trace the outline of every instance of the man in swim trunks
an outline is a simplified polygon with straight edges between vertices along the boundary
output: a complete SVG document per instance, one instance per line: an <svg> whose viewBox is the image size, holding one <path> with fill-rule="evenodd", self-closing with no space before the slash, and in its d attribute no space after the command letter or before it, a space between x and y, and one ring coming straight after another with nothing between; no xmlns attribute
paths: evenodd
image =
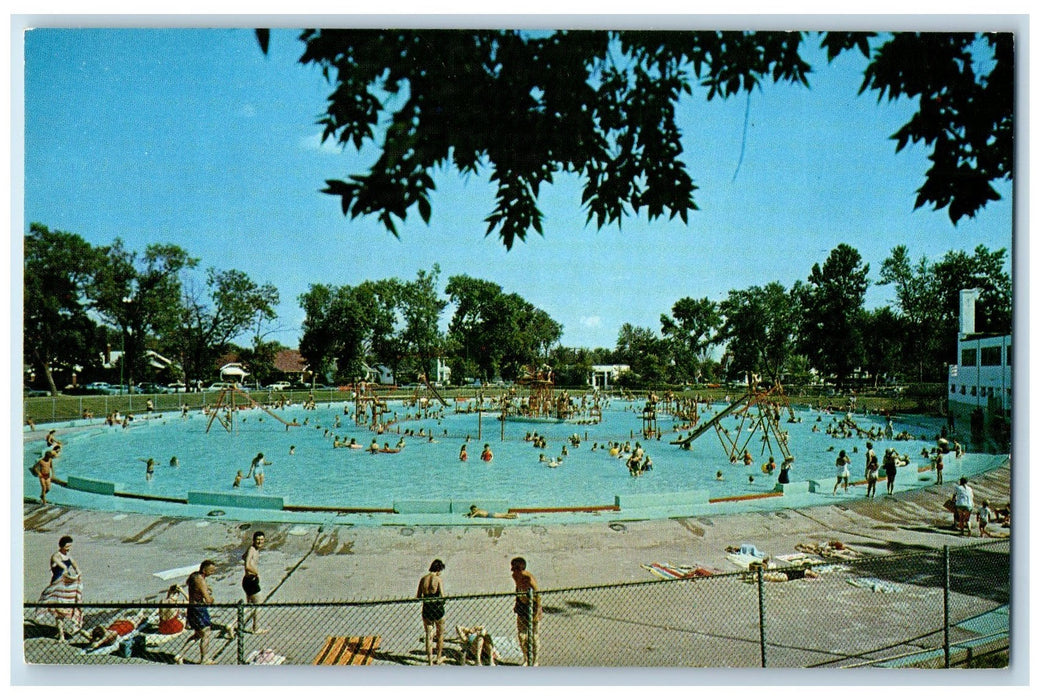
<svg viewBox="0 0 1040 700"><path fill-rule="evenodd" d="M244 570L244 576L241 584L247 598L247 602L253 604L260 604L260 579L258 571L259 553L265 542L265 534L261 531L256 531L253 536L252 543L243 554ZM253 607L252 612L252 633L257 634L265 633L269 630L257 628L258 608Z"/></svg>
<svg viewBox="0 0 1040 700"><path fill-rule="evenodd" d="M417 591L417 597L423 599L421 615L425 633L425 642L428 661L429 666L435 664L432 651L432 642L431 635L435 628L437 652L436 665L443 664L443 620L445 612L443 598L443 586L440 577L440 572L444 570L445 566L441 560L435 559L429 567L429 572L420 579ZM437 600L428 600L432 598Z"/></svg>
<svg viewBox="0 0 1040 700"><path fill-rule="evenodd" d="M210 560L204 560L200 565L200 569L190 575L187 580L188 594L187 621L188 625L194 632L192 636L187 639L179 654L174 657L177 664L183 664L183 652L193 641L198 640L200 645L200 665L209 665L215 662L207 658L211 628L211 621L207 605L214 602L211 591L206 581L207 577L215 572L216 564Z"/></svg>
<svg viewBox="0 0 1040 700"><path fill-rule="evenodd" d="M38 477L41 487L41 503L46 504L46 496L50 489L53 472L53 460L56 455L49 449L34 465L32 469L33 473Z"/></svg>
<svg viewBox="0 0 1040 700"><path fill-rule="evenodd" d="M537 583L534 576L526 570L526 560L518 556L511 560L511 572L516 588L516 601L513 608L517 618L518 640L524 655L523 666L537 666L538 638L538 624L542 615L542 608Z"/></svg>

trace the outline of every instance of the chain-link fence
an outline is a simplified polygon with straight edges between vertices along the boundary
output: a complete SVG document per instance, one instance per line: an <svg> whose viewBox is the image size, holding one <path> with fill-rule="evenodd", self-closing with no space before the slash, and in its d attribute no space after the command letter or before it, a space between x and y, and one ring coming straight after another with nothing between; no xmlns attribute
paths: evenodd
<svg viewBox="0 0 1040 700"><path fill-rule="evenodd" d="M23 398L23 416L37 424L54 423L91 417L97 424L102 424L106 416L113 413L142 415L148 412L149 402L154 413L176 413L186 407L190 410L200 409L204 406L215 404L221 395L221 390L206 389L196 392L182 392L162 394L82 395L69 395ZM299 404L312 399L319 405L347 401L352 394L334 389L316 389L312 391L271 391L264 389L249 392L250 397L259 403L270 406L281 400ZM236 397L236 403L240 405L246 402L244 398ZM399 399L407 397L406 392L398 392Z"/></svg>
<svg viewBox="0 0 1040 700"><path fill-rule="evenodd" d="M1010 540L997 540L941 551L915 548L894 556L840 559L810 555L794 565L709 576L541 591L541 615L511 594L444 597L443 648L439 654L434 638L427 653L421 602L415 599L381 601L228 603L207 606L213 623L207 640L206 659L218 664L422 665L431 660L454 664L481 664L522 665L529 659L543 666L738 667L961 666L987 655L1006 655L1009 646ZM159 610L182 606L146 601L128 603L62 604L62 615L82 611L81 633L62 643L57 641L53 604L25 603L25 661L47 664L133 663L200 663L202 648L189 629L175 634L158 634ZM105 631L92 652L88 634L98 625ZM122 619L138 626L132 633Z"/></svg>

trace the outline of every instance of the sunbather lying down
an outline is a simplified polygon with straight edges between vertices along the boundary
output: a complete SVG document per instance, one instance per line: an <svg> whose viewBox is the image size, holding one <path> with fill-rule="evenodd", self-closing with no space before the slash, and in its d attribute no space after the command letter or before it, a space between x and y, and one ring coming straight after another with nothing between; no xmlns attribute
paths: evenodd
<svg viewBox="0 0 1040 700"><path fill-rule="evenodd" d="M811 568L795 568L778 571L772 571L763 573L763 579L767 581L776 582L782 582L804 578L819 578L819 574Z"/></svg>
<svg viewBox="0 0 1040 700"><path fill-rule="evenodd" d="M469 512L465 517L495 518L504 519L513 519L517 518L517 513L489 513L488 511L480 509L475 505L471 505Z"/></svg>
<svg viewBox="0 0 1040 700"><path fill-rule="evenodd" d="M486 651L489 666L495 666L497 654L495 651L493 639L483 626L466 627L455 625L462 653L459 665L465 665L471 652L477 666L482 665L482 656Z"/></svg>
<svg viewBox="0 0 1040 700"><path fill-rule="evenodd" d="M124 618L117 619L105 627L99 626L94 627L89 633L85 630L81 630L77 633L87 638L91 641L86 651L90 652L114 645L136 634L141 626L148 618L148 612L142 611L137 615L128 619Z"/></svg>

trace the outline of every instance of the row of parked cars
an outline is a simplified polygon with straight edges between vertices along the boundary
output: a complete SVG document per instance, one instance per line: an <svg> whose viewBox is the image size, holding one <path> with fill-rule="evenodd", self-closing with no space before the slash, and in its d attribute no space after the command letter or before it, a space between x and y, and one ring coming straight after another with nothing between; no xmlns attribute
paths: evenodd
<svg viewBox="0 0 1040 700"><path fill-rule="evenodd" d="M169 394L186 392L189 388L182 382L163 384L152 382L143 382L133 385L121 385L98 381L74 386L65 386L60 393L67 395L109 395L142 394ZM326 390L333 388L325 385L310 385L294 384L287 381L279 381L262 387L241 385L237 387L242 391L304 391L313 389ZM29 387L23 387L23 397L41 397L50 395L47 390ZM227 382L215 382L199 387L203 391L219 391L234 386Z"/></svg>

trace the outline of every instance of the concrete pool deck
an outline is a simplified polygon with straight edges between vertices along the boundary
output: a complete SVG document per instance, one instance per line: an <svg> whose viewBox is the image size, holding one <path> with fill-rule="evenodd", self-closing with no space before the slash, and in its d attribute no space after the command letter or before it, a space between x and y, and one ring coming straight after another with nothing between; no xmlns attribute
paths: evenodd
<svg viewBox="0 0 1040 700"><path fill-rule="evenodd" d="M953 490L952 478L947 483L870 500L846 497L827 505L693 517L632 519L605 512L596 523L511 523L489 520L453 526L387 523L379 527L265 521L262 511L242 520L105 512L27 502L23 505L24 533L23 601L35 601L48 579L48 561L61 534L75 537L75 556L85 573L85 602L127 601L157 594L171 583L154 574L194 566L205 557L218 562L218 571L210 580L217 603L240 600L241 554L253 529L264 529L269 543L260 560L265 590L275 592L268 602L411 599L418 579L435 556L446 561L445 584L450 595L510 592L512 586L508 563L513 556L524 556L543 590L654 579L641 565L658 560L735 571L735 565L726 558L725 546L752 543L766 553L793 552L799 543L839 540L866 555L885 555L917 547L959 546L981 540L956 535L943 503ZM1011 499L1011 467L1007 465L971 478L977 499L1003 505ZM718 665L726 666L725 649L721 649ZM53 640L35 639L33 643L52 644Z"/></svg>

